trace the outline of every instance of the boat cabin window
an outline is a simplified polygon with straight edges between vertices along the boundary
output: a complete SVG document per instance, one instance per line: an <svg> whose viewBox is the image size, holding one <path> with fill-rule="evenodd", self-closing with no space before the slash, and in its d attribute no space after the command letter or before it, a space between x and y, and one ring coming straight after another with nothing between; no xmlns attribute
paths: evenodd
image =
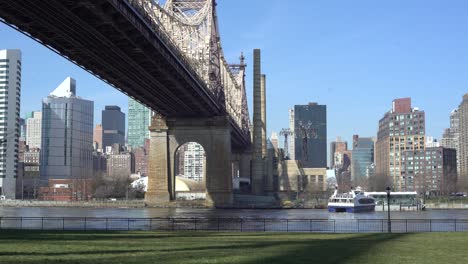
<svg viewBox="0 0 468 264"><path fill-rule="evenodd" d="M363 198L364 199L359 199L359 203L362 204L373 204L374 202L374 200L373 199Z"/></svg>

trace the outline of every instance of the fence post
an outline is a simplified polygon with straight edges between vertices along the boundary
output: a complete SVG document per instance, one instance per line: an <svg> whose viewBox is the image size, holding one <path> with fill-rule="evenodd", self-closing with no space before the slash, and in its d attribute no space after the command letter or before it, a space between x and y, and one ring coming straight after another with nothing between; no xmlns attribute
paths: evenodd
<svg viewBox="0 0 468 264"><path fill-rule="evenodd" d="M240 226L241 228L241 232L243 232L243 218L241 218Z"/></svg>
<svg viewBox="0 0 468 264"><path fill-rule="evenodd" d="M287 232L289 232L289 221L290 220L286 219L287 227Z"/></svg>
<svg viewBox="0 0 468 264"><path fill-rule="evenodd" d="M172 218L172 231L176 230L175 229L175 220L176 219Z"/></svg>
<svg viewBox="0 0 468 264"><path fill-rule="evenodd" d="M312 232L312 219L310 219L309 222L309 232Z"/></svg>
<svg viewBox="0 0 468 264"><path fill-rule="evenodd" d="M41 231L45 230L44 229L44 217L41 217Z"/></svg>
<svg viewBox="0 0 468 264"><path fill-rule="evenodd" d="M106 218L106 231L108 231L108 218Z"/></svg>
<svg viewBox="0 0 468 264"><path fill-rule="evenodd" d="M65 219L66 218L62 217L62 230L65 230L64 223L65 225Z"/></svg>
<svg viewBox="0 0 468 264"><path fill-rule="evenodd" d="M455 232L457 232L457 219L455 219L454 222L455 222L454 225Z"/></svg>
<svg viewBox="0 0 468 264"><path fill-rule="evenodd" d="M360 219L357 219L357 228L359 234L360 231Z"/></svg>
<svg viewBox="0 0 468 264"><path fill-rule="evenodd" d="M384 226L383 225L384 221L385 220L381 219L381 231L383 234L384 230Z"/></svg>
<svg viewBox="0 0 468 264"><path fill-rule="evenodd" d="M406 219L405 223L406 221L405 226L405 232L408 233L408 219Z"/></svg>
<svg viewBox="0 0 468 264"><path fill-rule="evenodd" d="M333 228L335 234L336 232L336 219L334 219L333 222Z"/></svg>
<svg viewBox="0 0 468 264"><path fill-rule="evenodd" d="M263 221L264 225L263 224L264 228L263 227L264 230L262 231L266 232L266 220L264 217Z"/></svg>
<svg viewBox="0 0 468 264"><path fill-rule="evenodd" d="M430 219L430 232L432 232L432 219Z"/></svg>
<svg viewBox="0 0 468 264"><path fill-rule="evenodd" d="M131 219L127 218L127 231L131 230L130 229L130 223L129 225L130 220Z"/></svg>

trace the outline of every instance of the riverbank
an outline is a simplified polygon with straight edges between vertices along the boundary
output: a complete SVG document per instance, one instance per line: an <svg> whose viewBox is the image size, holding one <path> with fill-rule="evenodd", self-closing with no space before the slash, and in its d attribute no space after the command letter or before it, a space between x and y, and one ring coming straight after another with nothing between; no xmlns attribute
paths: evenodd
<svg viewBox="0 0 468 264"><path fill-rule="evenodd" d="M466 247L468 240L466 233L430 233L408 234L311 234L297 233L293 234L273 233L222 233L200 232L78 232L0 231L0 251L2 255L0 263L80 263L84 264L131 263L224 263L243 264L266 263L272 264L281 263L385 263L391 264L398 263L461 263L468 258Z"/></svg>
<svg viewBox="0 0 468 264"><path fill-rule="evenodd" d="M144 200L119 200L111 201L113 200L93 201L49 201L27 200L6 200L4 201L0 201L0 207L60 207L83 208L145 208L149 207L158 208L208 208L202 200L195 201L181 201L164 203L157 206L148 206Z"/></svg>
<svg viewBox="0 0 468 264"><path fill-rule="evenodd" d="M81 208L190 208L202 208L209 209L210 207L206 206L204 200L188 201L180 201L164 203L157 206L148 206L144 200L119 200L113 201L109 200L99 201L49 201L27 200L5 200L0 202L0 207L58 207ZM308 204L296 206L291 202L289 203L283 204L283 206L274 206L268 207L264 206L259 208L252 206L239 205L230 207L224 209L322 209L326 209L326 205ZM468 203L456 201L451 202L430 202L425 204L426 209L468 209ZM392 211L417 211L416 206L408 207L410 206L392 205L391 208ZM386 211L386 206L376 206L375 211Z"/></svg>

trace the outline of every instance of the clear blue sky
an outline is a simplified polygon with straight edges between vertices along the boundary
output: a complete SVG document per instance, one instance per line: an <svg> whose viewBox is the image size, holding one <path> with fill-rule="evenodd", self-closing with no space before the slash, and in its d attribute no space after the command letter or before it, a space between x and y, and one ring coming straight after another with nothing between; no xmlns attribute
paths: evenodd
<svg viewBox="0 0 468 264"><path fill-rule="evenodd" d="M328 106L328 136L331 141L338 135L350 141L352 134L375 136L379 119L390 109L392 99L402 97L412 97L414 106L426 111L427 134L439 138L449 123L449 114L461 101L462 95L468 91L468 1L395 0L391 1L299 0L294 1L264 0L219 0L217 6L223 49L228 60L235 62L242 50L246 54L248 66L248 94L251 111L252 87L252 48L262 48L263 71L267 76L267 125L270 132L288 126L288 109L295 104L304 104L315 101ZM99 123L104 105L115 104L127 111L127 98L123 94L40 45L0 23L0 48L20 48L23 53L22 113L40 109L42 99L69 75L76 79L78 96L95 101L95 122Z"/></svg>

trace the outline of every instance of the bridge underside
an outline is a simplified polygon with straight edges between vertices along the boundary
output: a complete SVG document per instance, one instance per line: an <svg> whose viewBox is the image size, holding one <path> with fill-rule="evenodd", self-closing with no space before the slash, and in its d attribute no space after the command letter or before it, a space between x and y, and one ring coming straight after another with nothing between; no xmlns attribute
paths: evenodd
<svg viewBox="0 0 468 264"><path fill-rule="evenodd" d="M157 31L148 19L135 11L128 1L118 0L89 0L73 1L51 0L46 1L38 0L0 0L0 17L8 24L25 33L126 94L136 99L167 118L227 116L225 109L218 103L202 81L173 45L162 33ZM229 118L232 143L233 147L242 148L250 144L250 140L234 121Z"/></svg>

